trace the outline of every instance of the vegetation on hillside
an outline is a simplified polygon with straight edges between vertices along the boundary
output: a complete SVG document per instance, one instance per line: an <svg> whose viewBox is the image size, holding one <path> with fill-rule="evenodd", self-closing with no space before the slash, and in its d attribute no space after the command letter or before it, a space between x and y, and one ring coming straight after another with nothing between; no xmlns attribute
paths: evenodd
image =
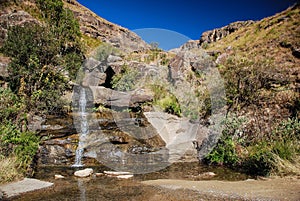
<svg viewBox="0 0 300 201"><path fill-rule="evenodd" d="M299 102L299 71L300 61L294 51L300 45L298 40L300 35L299 25L300 13L299 4L283 12L271 17L262 20L241 29L214 43L209 44L205 44L206 51L212 52L217 60L219 69L224 79L225 83L227 103L229 107L230 113L236 114L234 119L229 117L226 121L223 135L220 139L217 145L205 159L209 163L223 164L240 168L252 174L267 175L273 173L292 173L300 174L299 162L300 154L299 111L300 107ZM239 118L245 119L243 124L237 124ZM233 128L228 130L228 126Z"/></svg>
<svg viewBox="0 0 300 201"><path fill-rule="evenodd" d="M69 88L68 84L70 80L74 79L83 59L83 49L80 41L81 37L78 23L70 10L64 8L62 0L36 0L38 11L41 16L41 25L29 24L25 26L17 26L11 27L8 31L7 37L0 52L12 59L8 67L8 89L0 88L0 100L1 98L0 111L0 160L7 158L4 169L11 169L12 174L0 175L0 182L6 182L26 173L38 148L39 138L34 132L30 132L27 127L30 120L30 116L35 115L48 114L61 112L64 103L61 98L65 91Z"/></svg>

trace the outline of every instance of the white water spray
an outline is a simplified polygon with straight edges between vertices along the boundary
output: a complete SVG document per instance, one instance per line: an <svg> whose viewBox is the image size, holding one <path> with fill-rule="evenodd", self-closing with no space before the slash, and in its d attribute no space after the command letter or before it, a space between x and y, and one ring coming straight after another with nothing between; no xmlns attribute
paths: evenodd
<svg viewBox="0 0 300 201"><path fill-rule="evenodd" d="M76 150L75 158L75 162L73 166L72 164L72 167L83 167L82 160L84 149L84 144L86 137L89 132L89 128L86 110L87 99L86 98L86 92L85 88L81 87L80 86L79 99L79 106L78 111L80 127L79 139L78 146Z"/></svg>

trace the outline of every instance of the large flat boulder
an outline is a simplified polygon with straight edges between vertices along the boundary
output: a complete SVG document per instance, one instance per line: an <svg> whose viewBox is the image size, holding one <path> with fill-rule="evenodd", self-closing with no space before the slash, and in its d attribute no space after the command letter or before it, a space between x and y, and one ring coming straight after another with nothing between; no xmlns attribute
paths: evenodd
<svg viewBox="0 0 300 201"><path fill-rule="evenodd" d="M26 178L20 181L7 184L0 186L0 191L2 191L5 196L3 197L7 198L11 198L27 192L38 190L50 187L54 184L52 183L38 180L36 179Z"/></svg>
<svg viewBox="0 0 300 201"><path fill-rule="evenodd" d="M129 92L125 92L117 91L107 88L100 86L90 86L90 88L93 94L94 103L108 106L117 107L134 107L140 104L141 103L149 102L153 100L153 95L142 89Z"/></svg>

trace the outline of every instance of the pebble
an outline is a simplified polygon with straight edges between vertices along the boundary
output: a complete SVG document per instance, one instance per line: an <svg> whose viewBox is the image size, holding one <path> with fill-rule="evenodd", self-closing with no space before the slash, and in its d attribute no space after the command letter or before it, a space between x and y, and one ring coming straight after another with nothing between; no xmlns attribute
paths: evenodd
<svg viewBox="0 0 300 201"><path fill-rule="evenodd" d="M56 174L54 177L56 178L54 179L64 179L65 177L61 175Z"/></svg>

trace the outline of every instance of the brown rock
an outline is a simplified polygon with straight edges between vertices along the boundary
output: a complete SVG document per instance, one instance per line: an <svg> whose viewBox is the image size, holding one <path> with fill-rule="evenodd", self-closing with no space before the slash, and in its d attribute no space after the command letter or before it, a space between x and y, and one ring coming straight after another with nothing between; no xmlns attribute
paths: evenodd
<svg viewBox="0 0 300 201"><path fill-rule="evenodd" d="M234 32L243 27L248 26L254 23L254 21L250 20L246 21L239 21L231 23L228 25L221 28L218 28L213 30L207 31L203 33L200 39L200 43L198 44L202 45L204 43L210 43L215 42Z"/></svg>

